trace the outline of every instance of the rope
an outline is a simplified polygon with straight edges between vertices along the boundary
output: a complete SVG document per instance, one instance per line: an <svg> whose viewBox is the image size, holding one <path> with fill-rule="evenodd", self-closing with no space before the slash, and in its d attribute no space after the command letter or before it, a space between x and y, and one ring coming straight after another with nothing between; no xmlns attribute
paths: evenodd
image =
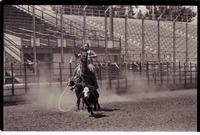
<svg viewBox="0 0 200 135"><path fill-rule="evenodd" d="M64 112L66 112L70 110L68 109L66 110L61 107L61 103L63 96L67 91L69 87L67 86L63 91L60 96L58 102L58 107L59 111Z"/></svg>

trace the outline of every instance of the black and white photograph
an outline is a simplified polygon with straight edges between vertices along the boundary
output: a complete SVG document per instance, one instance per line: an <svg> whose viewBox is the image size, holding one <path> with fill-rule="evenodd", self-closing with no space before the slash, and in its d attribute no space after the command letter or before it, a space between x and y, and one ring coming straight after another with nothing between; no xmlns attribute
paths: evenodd
<svg viewBox="0 0 200 135"><path fill-rule="evenodd" d="M3 70L3 123L4 131L137 131L159 131L174 132L178 131L189 132L197 132L197 28L197 24L198 14L196 5L63 5L25 5L11 4L9 5L3 5L3 60L2 64Z"/></svg>

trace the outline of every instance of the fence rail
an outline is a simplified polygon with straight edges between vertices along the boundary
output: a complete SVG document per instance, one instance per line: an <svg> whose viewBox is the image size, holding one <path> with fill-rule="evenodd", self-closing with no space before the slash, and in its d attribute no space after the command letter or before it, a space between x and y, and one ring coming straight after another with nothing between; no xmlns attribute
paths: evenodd
<svg viewBox="0 0 200 135"><path fill-rule="evenodd" d="M39 62L38 60L38 64L37 62L39 68L35 72L32 67L30 67L34 65L30 65L27 63L23 63L25 64L18 66L20 67L13 66L13 63L10 63L10 66L7 66L5 69L6 74L4 88L5 92L4 92L6 96L13 96L27 94L29 90L29 86L36 85L36 86L46 84L50 85L53 84L57 84L62 87L66 87L68 81L69 81L73 74L73 72L76 66L75 62L70 63L52 62ZM97 63L95 64L96 70L96 76L99 83L101 86L106 79L108 83L108 87L111 88L113 87L112 83L115 83L112 81L117 80L118 82L122 81L125 81L125 85L127 80L125 76L124 77L124 72L120 70L119 69L116 65L117 64L109 64L106 66L108 64L103 63ZM117 87L118 88L122 87L122 85L118 84ZM37 72L37 76L33 73ZM124 86L127 87L127 85Z"/></svg>
<svg viewBox="0 0 200 135"><path fill-rule="evenodd" d="M186 87L189 85L195 84L196 86L197 82L197 65L195 64L190 63L187 65L186 63L182 64L179 62L178 64L168 63L150 63L146 62L144 66L144 69L143 69L145 73L149 83L160 84L169 84L167 85L174 84L181 84L185 86Z"/></svg>

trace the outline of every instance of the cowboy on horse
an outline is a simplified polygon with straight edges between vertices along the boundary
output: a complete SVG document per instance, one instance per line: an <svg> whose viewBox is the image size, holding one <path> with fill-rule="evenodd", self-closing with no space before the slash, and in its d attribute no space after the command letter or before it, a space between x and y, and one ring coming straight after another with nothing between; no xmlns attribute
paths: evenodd
<svg viewBox="0 0 200 135"><path fill-rule="evenodd" d="M86 45L85 43L82 49L81 52L82 53L78 53L74 52L74 54L76 58L80 58L82 63L87 66L84 68L84 72L82 69L81 71L81 66L80 64L75 68L74 73L72 77L73 78L77 76L77 74L79 74L83 75L84 79L83 78L84 83L88 84L86 85L91 85L90 87L93 89L97 90L99 88L96 77L95 70L95 66L93 64L93 58L97 58L97 57L96 53L92 50L90 48L88 43L86 43ZM83 67L82 68L83 70ZM93 87L95 88L92 88Z"/></svg>
<svg viewBox="0 0 200 135"><path fill-rule="evenodd" d="M91 58L96 58L97 56L95 52L89 48L89 44L84 44L83 48L81 48L81 52L79 53L78 53L74 51L74 54L76 58L80 58L80 62L76 68L75 69L73 75L69 84L69 85L71 88L71 90L75 89L75 91L77 98L77 108L79 111L80 99L82 96L83 98L83 91L86 87L89 88L89 89L92 94L92 95L95 99L95 101L98 101L99 95L99 94L97 91L97 90L99 87L97 81L95 72L95 68L92 62L93 62L93 59ZM94 102L97 103L99 102Z"/></svg>

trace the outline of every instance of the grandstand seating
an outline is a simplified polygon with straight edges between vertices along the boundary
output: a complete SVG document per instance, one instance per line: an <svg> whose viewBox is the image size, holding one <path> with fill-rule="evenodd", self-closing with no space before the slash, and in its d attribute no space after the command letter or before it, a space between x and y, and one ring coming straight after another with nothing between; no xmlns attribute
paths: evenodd
<svg viewBox="0 0 200 135"><path fill-rule="evenodd" d="M161 61L172 61L173 51L173 37L172 22L162 22L164 21L160 22L160 45L161 51L160 53L165 57L161 57ZM128 42L129 50L133 50L133 54L141 53L141 43L142 39L141 34L142 34L141 27L142 21L137 19L128 19ZM145 38L144 36L145 44L145 48L146 54L154 55L154 58L156 58L155 55L157 55L157 47L158 41L157 32L157 21L145 20L144 25L144 30ZM183 23L179 24L180 23L177 23L176 30L176 49L177 57L176 61L178 62L179 61L184 62L185 60L185 36L184 38L185 33L183 30L185 29ZM195 40L197 36L196 29L195 25L188 25L188 46L190 46L188 51L189 57L189 61L194 62L196 62L196 52L197 41ZM104 17L101 17L87 16L86 21L86 28L89 29L95 30L102 31L100 35L104 37ZM118 29L114 29L114 35L117 37L122 37L123 43L122 41L122 46L124 49L124 19L122 18L114 18L114 28ZM68 20L72 20L81 27L83 27L83 16L73 15L64 15L64 18L67 18ZM110 32L109 27L109 23L108 24L108 29ZM149 60L153 58L149 57L148 56ZM179 32L182 31L182 34ZM139 59L141 58L137 58L135 59ZM180 30L179 29L180 26Z"/></svg>
<svg viewBox="0 0 200 135"><path fill-rule="evenodd" d="M165 55L162 57L161 61L172 61L173 51L173 35L172 22L160 22L160 39L161 55ZM158 34L157 21L145 20L144 25L144 31L145 37L144 35L146 53L149 54L156 55L157 51L158 39ZM141 46L142 36L141 27L142 21L137 19L128 19L128 39L129 49L134 50L134 53L141 53ZM185 33L185 23L180 23L182 24L177 23L176 28L176 49L177 57L176 62L181 61L181 62L185 62L185 46L186 42ZM188 27L188 51L189 61L192 62L196 63L197 61L197 48L196 50L197 45L197 41L196 39L197 35L196 30L196 26L194 25L189 24ZM114 26L115 36L121 36L123 40L125 30L124 23L124 19L120 18L114 18ZM87 18L88 26L93 26L97 28L99 30L104 30L104 17L92 17L88 16ZM67 15L65 16L69 18L80 22L83 20L81 16L77 16ZM122 46L124 47L124 42L122 42ZM108 22L108 29L110 28ZM179 32L182 31L182 33Z"/></svg>
<svg viewBox="0 0 200 135"><path fill-rule="evenodd" d="M142 29L141 27L142 21L137 19L128 19L128 48L129 48L128 52L135 55L139 55L133 60L140 60L142 44L141 45L142 39ZM157 60L155 56L157 55L158 36L157 35L158 32L157 27L157 21L145 20L144 23L144 36L145 52L146 54L154 57L147 56L146 60L152 60L156 61ZM160 21L160 44L161 52L162 58L161 56L161 61L172 61L173 51L173 40L172 36L173 36L172 22L168 22ZM185 62L185 27L184 23L176 23L176 47L177 61ZM92 32L97 31L99 36L104 37L104 17L95 17L87 16L86 21L86 37ZM196 37L197 37L196 26L189 24L188 27L188 47L189 61L196 62L196 58L197 53L196 48L197 44ZM64 15L64 23L66 26L66 30L69 25L78 28L74 31L78 31L77 35L81 36L83 25L83 16L73 15ZM38 10L38 14L42 14L39 16L43 16L46 24L48 21L59 27L59 16L55 15L57 14L51 10L45 8L41 6L35 6ZM124 28L124 18L114 18L114 37L121 37L122 41L122 52L124 52L125 39L124 34L125 29ZM24 11L26 10L26 14L28 14L27 7ZM39 13L40 8L43 12ZM108 29L110 29L109 24L108 22ZM49 15L45 15L46 12ZM109 18L108 21L109 23Z"/></svg>

